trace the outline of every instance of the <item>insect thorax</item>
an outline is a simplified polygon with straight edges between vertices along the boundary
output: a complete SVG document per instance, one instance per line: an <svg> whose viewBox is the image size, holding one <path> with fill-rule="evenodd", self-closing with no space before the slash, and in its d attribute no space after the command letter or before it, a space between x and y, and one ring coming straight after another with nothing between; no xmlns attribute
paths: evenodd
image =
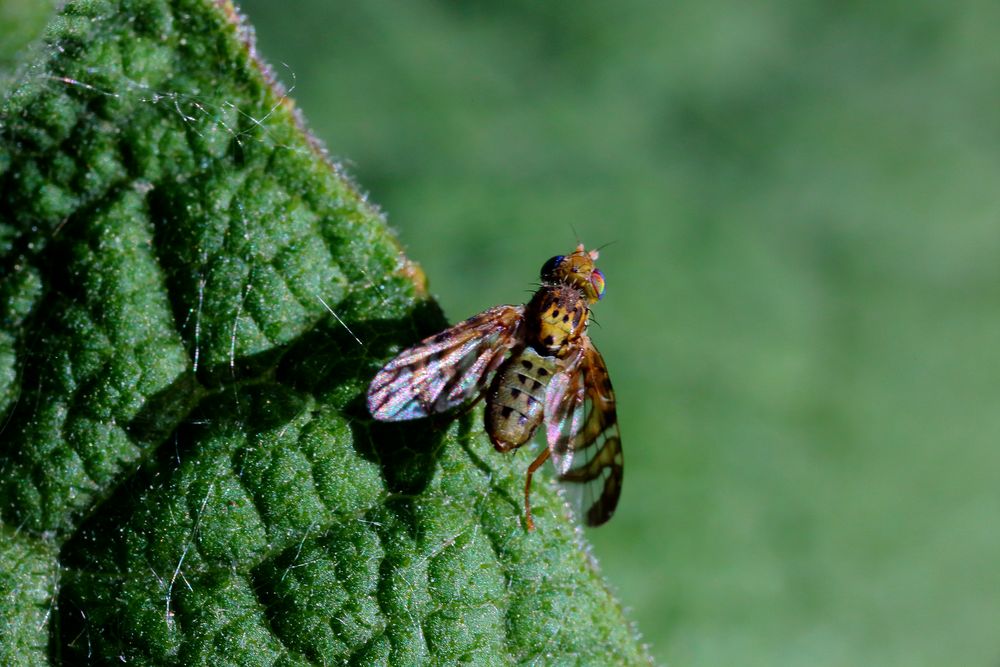
<svg viewBox="0 0 1000 667"><path fill-rule="evenodd" d="M534 295L527 309L526 320L529 327L528 336L529 344L543 355L564 358L573 350L586 329L589 312L588 302L580 290L566 285L544 285Z"/></svg>
<svg viewBox="0 0 1000 667"><path fill-rule="evenodd" d="M561 369L563 361L554 357L543 357L529 346L508 359L498 371L490 391L485 415L486 429L495 447L502 452L515 448L530 440L543 418L543 410L546 389L552 376Z"/></svg>

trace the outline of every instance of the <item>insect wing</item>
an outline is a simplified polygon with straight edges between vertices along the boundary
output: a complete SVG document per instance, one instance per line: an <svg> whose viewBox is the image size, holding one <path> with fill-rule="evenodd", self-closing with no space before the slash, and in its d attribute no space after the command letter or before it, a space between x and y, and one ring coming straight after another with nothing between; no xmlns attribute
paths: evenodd
<svg viewBox="0 0 1000 667"><path fill-rule="evenodd" d="M583 349L567 360L566 368L554 375L547 386L544 407L546 438L555 468L560 476L568 472L572 465L574 453L573 443L582 425L585 414L585 402L584 377L582 371Z"/></svg>
<svg viewBox="0 0 1000 667"><path fill-rule="evenodd" d="M615 511L620 495L623 476L623 458L617 419L615 398L604 360L589 339L585 339L582 350L569 360L566 369L553 377L546 392L546 434L553 461L561 481L579 484L579 502L585 513L587 525L600 526L609 519Z"/></svg>
<svg viewBox="0 0 1000 667"><path fill-rule="evenodd" d="M427 339L401 353L380 370L369 387L367 399L370 415L381 421L399 421L420 418L454 408L480 392L486 384L490 373L500 365L511 348L523 343L524 331L523 323L524 307L507 305L492 308Z"/></svg>

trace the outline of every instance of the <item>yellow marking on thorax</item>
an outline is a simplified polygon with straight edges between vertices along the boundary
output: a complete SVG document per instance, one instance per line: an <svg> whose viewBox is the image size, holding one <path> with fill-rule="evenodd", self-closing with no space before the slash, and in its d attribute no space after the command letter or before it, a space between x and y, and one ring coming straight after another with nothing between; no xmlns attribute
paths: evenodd
<svg viewBox="0 0 1000 667"><path fill-rule="evenodd" d="M560 357L565 356L574 342L585 332L589 315L589 308L585 299L578 290L562 286L556 286L540 290L536 294L531 303L532 313L537 319L537 326L534 343L542 354Z"/></svg>

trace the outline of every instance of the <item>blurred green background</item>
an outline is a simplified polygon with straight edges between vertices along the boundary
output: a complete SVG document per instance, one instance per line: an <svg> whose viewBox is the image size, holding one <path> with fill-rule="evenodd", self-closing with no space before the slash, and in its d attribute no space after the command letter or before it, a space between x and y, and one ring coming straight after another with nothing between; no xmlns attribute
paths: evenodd
<svg viewBox="0 0 1000 667"><path fill-rule="evenodd" d="M453 321L496 304L523 302L543 260L572 249L578 236L591 247L611 242L600 259L609 284L591 335L605 354L616 388L627 463L622 503L613 522L588 534L601 565L661 662L677 665L997 665L1000 661L1000 83L1000 3L872 2L868 3L696 1L672 2L347 2L242 2L263 51L304 111L309 123L383 209Z"/></svg>
<svg viewBox="0 0 1000 667"><path fill-rule="evenodd" d="M599 561L660 662L675 665L1000 665L1000 79L1000 3L980 2L560 2L253 0L241 4L258 33L260 47L318 135L387 213L412 258L421 263L449 317L456 321L495 304L524 302L544 260L572 249L578 236L590 247L612 242L601 254L609 289L591 332L615 381L627 463L623 500L611 524L588 533Z"/></svg>

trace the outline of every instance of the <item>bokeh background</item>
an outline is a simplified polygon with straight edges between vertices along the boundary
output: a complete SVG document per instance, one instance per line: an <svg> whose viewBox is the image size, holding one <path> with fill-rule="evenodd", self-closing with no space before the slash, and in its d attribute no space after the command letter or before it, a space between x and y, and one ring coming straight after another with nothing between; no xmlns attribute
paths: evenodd
<svg viewBox="0 0 1000 667"><path fill-rule="evenodd" d="M672 2L536 1L280 2L243 0L261 47L319 135L381 206L453 321L495 304L523 302L543 260L577 244L600 245L609 293L597 307L592 336L605 355L617 388L627 478L619 512L608 526L588 533L603 568L660 661L674 665L1000 665L1000 36L1000 3L685 0Z"/></svg>
<svg viewBox="0 0 1000 667"><path fill-rule="evenodd" d="M1000 4L989 2L859 2L691 0L669 2L376 0L365 2L243 0L261 48L317 133L385 212L453 321L495 304L524 302L544 260L577 244L600 245L609 288L591 332L615 380L626 458L626 480L619 512L608 526L588 532L597 558L660 663L675 665L1000 665L1000 39ZM0 6L1 22L27 22Z"/></svg>

